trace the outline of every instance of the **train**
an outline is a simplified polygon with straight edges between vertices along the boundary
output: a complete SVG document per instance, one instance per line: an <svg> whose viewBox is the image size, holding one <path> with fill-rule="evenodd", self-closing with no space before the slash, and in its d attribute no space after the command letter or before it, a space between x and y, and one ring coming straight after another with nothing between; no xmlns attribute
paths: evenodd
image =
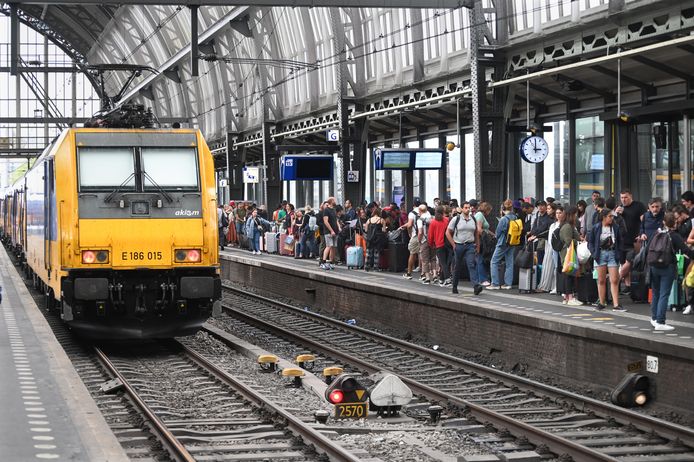
<svg viewBox="0 0 694 462"><path fill-rule="evenodd" d="M200 131L195 129L123 128L68 128L49 144L28 170L0 195L0 211L2 218L0 235L8 250L14 253L35 286L45 294L46 309L59 311L62 320L81 336L94 339L153 339L194 334L210 316L221 313L221 288L217 215L216 183L212 155Z"/></svg>

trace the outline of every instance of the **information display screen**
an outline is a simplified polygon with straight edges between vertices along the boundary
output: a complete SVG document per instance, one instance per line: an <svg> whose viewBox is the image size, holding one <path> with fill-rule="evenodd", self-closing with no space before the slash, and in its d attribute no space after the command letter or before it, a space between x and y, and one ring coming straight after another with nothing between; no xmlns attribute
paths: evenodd
<svg viewBox="0 0 694 462"><path fill-rule="evenodd" d="M443 166L443 161L444 149L408 149L386 148L374 149L374 161L376 170L418 170L441 169Z"/></svg>
<svg viewBox="0 0 694 462"><path fill-rule="evenodd" d="M286 155L281 157L281 179L284 181L291 181L295 180L300 181L308 180L315 181L331 180L333 177L333 156L328 156Z"/></svg>
<svg viewBox="0 0 694 462"><path fill-rule="evenodd" d="M384 152L383 167L385 169L409 169L411 166L411 153L406 151L405 152L397 151L392 152Z"/></svg>
<svg viewBox="0 0 694 462"><path fill-rule="evenodd" d="M443 165L443 150L429 150L425 151L415 151L414 169L441 169Z"/></svg>

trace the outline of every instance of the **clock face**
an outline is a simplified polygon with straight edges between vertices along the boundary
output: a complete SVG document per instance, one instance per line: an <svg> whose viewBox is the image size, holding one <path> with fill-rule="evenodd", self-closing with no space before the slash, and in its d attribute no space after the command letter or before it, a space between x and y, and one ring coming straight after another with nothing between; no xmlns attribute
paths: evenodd
<svg viewBox="0 0 694 462"><path fill-rule="evenodd" d="M530 163L539 163L545 160L549 153L549 146L544 138L537 136L529 136L522 140L520 144L520 153L523 160Z"/></svg>

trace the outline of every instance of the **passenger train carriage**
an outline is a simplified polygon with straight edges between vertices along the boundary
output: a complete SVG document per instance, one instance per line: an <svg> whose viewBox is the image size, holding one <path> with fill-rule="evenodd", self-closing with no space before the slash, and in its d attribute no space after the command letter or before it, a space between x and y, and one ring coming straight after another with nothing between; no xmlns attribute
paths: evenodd
<svg viewBox="0 0 694 462"><path fill-rule="evenodd" d="M127 129L75 128L64 131L43 153L28 172L6 191L1 209L4 240L26 263L28 273L34 277L35 284L45 290L47 307L60 310L63 320L84 336L95 338L160 338L194 333L209 316L220 311L221 285L219 274L215 179L212 156L200 132L188 129Z"/></svg>

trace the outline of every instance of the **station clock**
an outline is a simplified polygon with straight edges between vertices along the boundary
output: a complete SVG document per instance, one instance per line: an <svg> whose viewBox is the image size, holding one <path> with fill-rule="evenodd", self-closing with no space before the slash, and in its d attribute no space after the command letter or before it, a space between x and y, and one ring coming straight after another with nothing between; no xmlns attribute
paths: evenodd
<svg viewBox="0 0 694 462"><path fill-rule="evenodd" d="M539 163L545 160L549 153L549 147L547 141L541 137L536 135L532 135L525 138L520 142L519 151L522 159L527 162L532 163Z"/></svg>

